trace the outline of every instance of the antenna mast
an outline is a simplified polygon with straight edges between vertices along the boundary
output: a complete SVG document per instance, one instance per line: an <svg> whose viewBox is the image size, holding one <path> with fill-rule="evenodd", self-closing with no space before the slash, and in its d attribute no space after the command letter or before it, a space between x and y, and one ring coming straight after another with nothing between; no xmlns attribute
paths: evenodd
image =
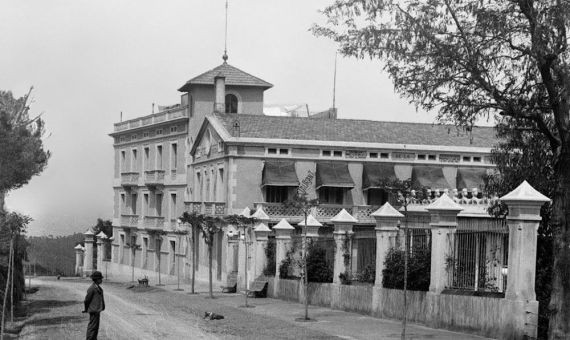
<svg viewBox="0 0 570 340"><path fill-rule="evenodd" d="M223 57L224 63L226 63L228 58L227 51L227 45L228 27L228 0L226 0L225 7L225 34L224 49L224 53Z"/></svg>
<svg viewBox="0 0 570 340"><path fill-rule="evenodd" d="M335 58L334 69L333 88L333 95L332 108L335 109L336 91L336 83L337 65L337 58L338 52L335 52Z"/></svg>

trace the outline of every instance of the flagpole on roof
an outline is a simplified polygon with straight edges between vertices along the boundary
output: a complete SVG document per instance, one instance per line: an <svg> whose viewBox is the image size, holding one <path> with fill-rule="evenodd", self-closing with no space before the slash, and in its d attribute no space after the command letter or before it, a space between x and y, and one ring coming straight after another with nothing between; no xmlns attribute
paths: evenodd
<svg viewBox="0 0 570 340"><path fill-rule="evenodd" d="M228 27L228 0L226 0L225 7L225 34L224 49L224 53L223 57L224 63L226 63L228 58L227 51L227 45Z"/></svg>

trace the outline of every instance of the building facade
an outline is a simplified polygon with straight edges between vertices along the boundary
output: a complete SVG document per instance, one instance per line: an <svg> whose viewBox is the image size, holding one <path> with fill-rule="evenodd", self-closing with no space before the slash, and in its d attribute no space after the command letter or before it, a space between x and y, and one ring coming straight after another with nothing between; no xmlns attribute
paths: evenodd
<svg viewBox="0 0 570 340"><path fill-rule="evenodd" d="M492 127L474 127L468 131L442 125L337 119L336 114L313 117L276 117L263 115L264 93L273 85L234 67L225 62L221 65L191 79L180 88L181 102L153 114L115 124L113 133L115 158L114 183L115 196L113 222L114 228L111 266L116 273L129 273L135 267L138 276L163 274L162 279L189 279L191 270L189 237L181 231L177 218L185 211L220 216L238 213L246 208L263 213L269 229L284 217L295 226L303 217L282 205L301 188L311 198L318 198L320 204L314 211L314 218L325 227L331 226L331 219L344 209L358 220L357 226L373 232L374 218L370 215L388 200L395 205L394 196L381 185L387 179L412 180L420 185L433 200L446 192L457 201L484 199L482 192L484 175L493 169L489 156L495 139ZM231 275L238 275L245 255L230 227L216 237L213 253L215 279L222 283ZM207 277L207 254L205 245L201 241L197 243L197 276ZM259 275L259 271L249 259L247 267L251 280ZM255 240L255 233L251 231L248 239Z"/></svg>

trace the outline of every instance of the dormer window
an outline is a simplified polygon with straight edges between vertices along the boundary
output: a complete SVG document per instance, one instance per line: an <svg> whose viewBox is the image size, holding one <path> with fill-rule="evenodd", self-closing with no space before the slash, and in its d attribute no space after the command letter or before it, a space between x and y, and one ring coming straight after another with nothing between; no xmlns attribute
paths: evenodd
<svg viewBox="0 0 570 340"><path fill-rule="evenodd" d="M238 98L233 94L227 94L225 97L225 113L237 113L238 111Z"/></svg>

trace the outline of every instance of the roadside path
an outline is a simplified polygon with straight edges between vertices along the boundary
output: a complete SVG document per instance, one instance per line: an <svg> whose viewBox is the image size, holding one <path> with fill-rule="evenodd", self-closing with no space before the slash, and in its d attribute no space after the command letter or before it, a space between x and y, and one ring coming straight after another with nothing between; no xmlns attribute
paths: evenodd
<svg viewBox="0 0 570 340"><path fill-rule="evenodd" d="M107 309L102 313L99 339L293 339L400 339L401 325L399 321L380 319L358 314L318 307L310 306L309 315L316 322L295 322L295 318L302 317L304 309L302 304L273 299L248 299L253 308L242 308L244 301L243 294L222 294L216 290L214 300L207 298L207 282L198 282L195 289L199 294L191 295L187 285L182 285L183 291L174 291L176 285L157 287L126 289L131 283L103 282ZM91 281L84 279L63 279L41 278L32 280L32 286L39 287L39 291L29 296L29 306L30 314L20 334L20 339L84 339L89 315L81 314L84 294ZM472 340L485 338L472 335L433 329L415 324L408 324L407 339L440 339L444 340L459 339ZM201 318L207 310L225 316L223 320L210 321Z"/></svg>

